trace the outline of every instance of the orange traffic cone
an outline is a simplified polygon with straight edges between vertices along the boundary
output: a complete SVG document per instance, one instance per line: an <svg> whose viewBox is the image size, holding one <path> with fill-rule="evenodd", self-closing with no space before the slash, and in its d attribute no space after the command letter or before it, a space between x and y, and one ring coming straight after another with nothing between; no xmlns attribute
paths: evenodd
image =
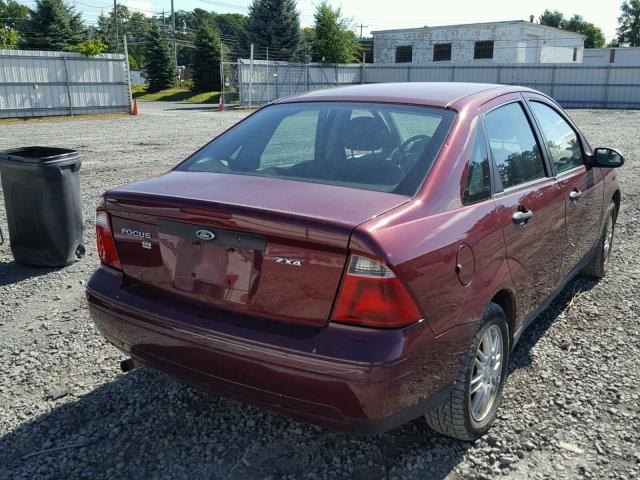
<svg viewBox="0 0 640 480"><path fill-rule="evenodd" d="M134 99L133 101L133 105L131 111L131 115L139 115L138 108L138 104L137 99Z"/></svg>
<svg viewBox="0 0 640 480"><path fill-rule="evenodd" d="M223 111L224 106L223 105L222 99L222 95L219 95L218 111Z"/></svg>

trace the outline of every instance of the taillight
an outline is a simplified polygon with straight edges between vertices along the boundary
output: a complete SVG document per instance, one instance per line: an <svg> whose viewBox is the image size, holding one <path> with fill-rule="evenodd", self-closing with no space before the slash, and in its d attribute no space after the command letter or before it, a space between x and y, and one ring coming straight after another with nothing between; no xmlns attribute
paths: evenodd
<svg viewBox="0 0 640 480"><path fill-rule="evenodd" d="M342 282L332 317L332 321L357 325L376 327L398 327L405 326L420 320L422 316L418 307L402 282L396 276L393 271L379 261L357 255L351 255L348 267Z"/></svg>
<svg viewBox="0 0 640 480"><path fill-rule="evenodd" d="M122 269L122 266L118 257L113 238L110 226L110 221L109 214L104 210L99 207L96 213L96 235L97 247L100 259L103 264L118 269Z"/></svg>

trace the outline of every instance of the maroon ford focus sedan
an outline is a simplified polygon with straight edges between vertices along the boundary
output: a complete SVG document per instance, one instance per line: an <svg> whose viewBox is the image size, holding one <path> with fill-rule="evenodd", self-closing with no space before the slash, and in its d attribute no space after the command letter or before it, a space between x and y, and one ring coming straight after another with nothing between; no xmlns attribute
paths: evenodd
<svg viewBox="0 0 640 480"><path fill-rule="evenodd" d="M620 195L617 171L624 158L613 149L593 148L555 102L539 92L521 87L456 83L409 83L359 86L319 91L280 100L257 111L213 140L168 173L106 192L96 214L97 241L102 265L88 282L87 295L93 321L108 341L131 357L123 366L148 365L191 384L333 429L364 433L380 432L421 416L438 432L459 439L473 440L487 431L496 417L510 352L527 326L577 272L602 278L610 255Z"/></svg>

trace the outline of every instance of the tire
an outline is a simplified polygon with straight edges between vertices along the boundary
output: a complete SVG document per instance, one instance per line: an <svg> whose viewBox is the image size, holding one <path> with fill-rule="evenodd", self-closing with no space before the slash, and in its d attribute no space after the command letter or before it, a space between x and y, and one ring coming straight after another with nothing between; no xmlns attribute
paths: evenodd
<svg viewBox="0 0 640 480"><path fill-rule="evenodd" d="M463 367L458 376L449 397L441 404L429 412L425 416L427 423L431 429L443 435L465 441L473 441L487 432L494 422L500 402L508 364L510 345L507 319L501 307L494 303L489 303L482 314L479 328L472 342ZM478 366L476 359L479 350L483 350L487 345L488 336L493 339L500 339L502 351L498 373L495 368L490 368L488 377L492 379L488 384L484 381L488 378L478 373ZM496 389L491 402L482 409L474 408L478 396L487 385ZM481 383L478 393L470 394L472 382L475 390ZM478 383L477 378L483 378Z"/></svg>
<svg viewBox="0 0 640 480"><path fill-rule="evenodd" d="M589 263L585 266L581 272L582 275L598 279L603 278L606 273L606 269L613 245L615 226L617 215L616 204L612 201L609 205L606 215L604 229Z"/></svg>

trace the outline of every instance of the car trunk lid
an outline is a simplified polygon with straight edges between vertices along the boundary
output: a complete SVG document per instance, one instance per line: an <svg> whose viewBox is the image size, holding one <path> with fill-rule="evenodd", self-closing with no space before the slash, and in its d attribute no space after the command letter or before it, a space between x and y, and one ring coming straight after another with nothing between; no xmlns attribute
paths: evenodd
<svg viewBox="0 0 640 480"><path fill-rule="evenodd" d="M324 326L328 321L347 256L350 233L357 225L408 201L407 196L313 183L239 175L187 172L172 172L113 190L106 194L106 206L111 218L115 243L125 276L130 280L178 297L199 303L268 319L312 326Z"/></svg>

